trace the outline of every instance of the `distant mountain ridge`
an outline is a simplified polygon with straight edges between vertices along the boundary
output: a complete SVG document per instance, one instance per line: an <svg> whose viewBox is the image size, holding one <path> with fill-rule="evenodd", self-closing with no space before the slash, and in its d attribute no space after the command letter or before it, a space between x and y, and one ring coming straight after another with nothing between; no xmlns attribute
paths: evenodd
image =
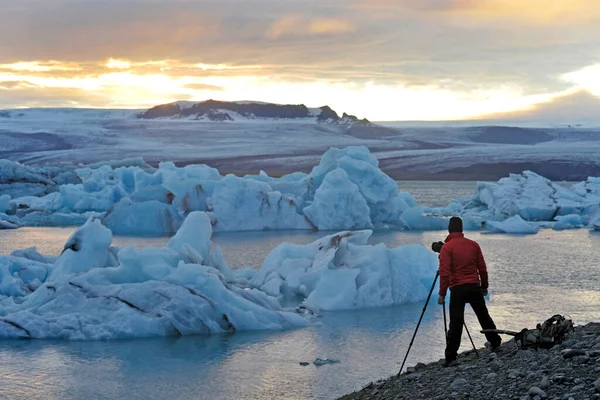
<svg viewBox="0 0 600 400"><path fill-rule="evenodd" d="M356 126L377 126L366 119L359 119L355 116L344 113L341 117L332 109L328 105L317 108L309 108L303 104L295 105L285 105L269 103L245 101L241 102L233 102L208 100L201 102L174 102L155 106L138 115L138 118L145 119L172 118L182 118L195 120L216 121L227 121L271 119L278 120L299 120L304 119L313 120L318 123Z"/></svg>

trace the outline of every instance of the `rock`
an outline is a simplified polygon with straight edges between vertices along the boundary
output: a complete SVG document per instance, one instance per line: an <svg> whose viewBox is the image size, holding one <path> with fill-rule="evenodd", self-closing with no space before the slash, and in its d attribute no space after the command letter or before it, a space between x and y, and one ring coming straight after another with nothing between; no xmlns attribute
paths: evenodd
<svg viewBox="0 0 600 400"><path fill-rule="evenodd" d="M421 378L424 375L421 373L415 373L407 376L406 379L408 381L415 381Z"/></svg>
<svg viewBox="0 0 600 400"><path fill-rule="evenodd" d="M547 389L550 385L549 378L546 376L544 376L541 381L539 387L543 389Z"/></svg>
<svg viewBox="0 0 600 400"><path fill-rule="evenodd" d="M593 394L591 397L592 400L600 400L600 394L596 393L597 394Z"/></svg>
<svg viewBox="0 0 600 400"><path fill-rule="evenodd" d="M594 387L596 391L596 392L600 392L600 379L599 379L594 382Z"/></svg>
<svg viewBox="0 0 600 400"><path fill-rule="evenodd" d="M530 372L527 377L527 380L535 380L537 378L537 374L533 372Z"/></svg>
<svg viewBox="0 0 600 400"><path fill-rule="evenodd" d="M539 397L544 398L547 396L545 392L541 389L539 387L533 386L529 388L528 392L529 396L533 397L536 396L541 396Z"/></svg>
<svg viewBox="0 0 600 400"><path fill-rule="evenodd" d="M425 368L426 366L427 365L421 362L418 363L414 366L415 370L419 370Z"/></svg>
<svg viewBox="0 0 600 400"><path fill-rule="evenodd" d="M566 349L561 352L564 359L570 359L576 356L579 356L586 355L586 352L580 349Z"/></svg>
<svg viewBox="0 0 600 400"><path fill-rule="evenodd" d="M594 349L589 352L590 357L599 357L600 355L600 349Z"/></svg>
<svg viewBox="0 0 600 400"><path fill-rule="evenodd" d="M588 363L588 362L590 359L591 358L585 355L581 355L573 358L573 362L578 365Z"/></svg>
<svg viewBox="0 0 600 400"><path fill-rule="evenodd" d="M451 385L451 389L455 391L466 387L469 386L468 380L461 378L454 380Z"/></svg>
<svg viewBox="0 0 600 400"><path fill-rule="evenodd" d="M490 367L491 369L496 371L500 370L503 366L503 364L501 360L497 359L490 363Z"/></svg>
<svg viewBox="0 0 600 400"><path fill-rule="evenodd" d="M562 349L563 348L567 348L566 349L570 348L578 343L579 342L575 339L569 339L565 341L561 344Z"/></svg>
<svg viewBox="0 0 600 400"><path fill-rule="evenodd" d="M580 391L584 389L585 389L585 385L580 385L582 384L578 385L577 385L571 388L572 391Z"/></svg>
<svg viewBox="0 0 600 400"><path fill-rule="evenodd" d="M533 369L537 369L539 365L540 364L536 361L534 361L529 364L532 370Z"/></svg>
<svg viewBox="0 0 600 400"><path fill-rule="evenodd" d="M490 373L486 376L486 380L493 380L497 378L498 376L498 374L496 373Z"/></svg>
<svg viewBox="0 0 600 400"><path fill-rule="evenodd" d="M307 366L311 364L308 362L300 362L299 364L302 366Z"/></svg>

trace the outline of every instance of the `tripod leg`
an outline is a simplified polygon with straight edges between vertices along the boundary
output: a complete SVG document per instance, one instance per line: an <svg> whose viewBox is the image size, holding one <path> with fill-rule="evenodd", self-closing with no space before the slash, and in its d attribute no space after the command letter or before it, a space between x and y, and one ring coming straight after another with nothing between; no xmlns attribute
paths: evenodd
<svg viewBox="0 0 600 400"><path fill-rule="evenodd" d="M436 274L432 285L422 311L418 322L414 332L407 351L397 376L401 376L400 375L405 364L410 351L422 320L436 284L437 280L439 276L439 270Z"/></svg>
<svg viewBox="0 0 600 400"><path fill-rule="evenodd" d="M477 357L479 357L479 354L474 343L469 331L467 327L466 323L464 323L464 327L466 331L472 345Z"/></svg>
<svg viewBox="0 0 600 400"><path fill-rule="evenodd" d="M444 333L446 344L447 346L448 342L448 330L447 325L446 310L445 303L444 301L443 308L444 327Z"/></svg>

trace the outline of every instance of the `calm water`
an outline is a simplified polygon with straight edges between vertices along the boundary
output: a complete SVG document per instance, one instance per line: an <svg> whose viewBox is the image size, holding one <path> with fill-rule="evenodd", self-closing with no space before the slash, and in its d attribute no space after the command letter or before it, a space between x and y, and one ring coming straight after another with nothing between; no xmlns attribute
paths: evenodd
<svg viewBox="0 0 600 400"><path fill-rule="evenodd" d="M214 336L98 342L30 341L0 341L0 399L213 399L332 399L356 389L369 382L397 372L422 308L422 303L401 306L368 310L325 313L317 325L289 331L240 333ZM480 242L489 265L492 296L489 309L499 327L516 330L529 327L555 313L569 314L579 324L600 320L600 292L597 287L600 274L597 251L600 246L600 236L584 230L557 232L546 230L534 236L517 236L470 233L469 236ZM308 243L323 234L289 232L218 234L213 240L222 247L227 258L233 266L259 266L267 253L282 241ZM46 254L58 254L72 229L26 228L14 231L0 231L0 253L35 245ZM411 353L408 364L438 360L443 354L443 323L441 307L431 302ZM372 242L396 246L415 243L429 244L445 237L445 232L406 233L382 232L374 235ZM439 199L444 193L452 199L458 189L451 184L442 189L427 182L423 194L409 188L416 197ZM142 246L165 244L165 238L129 238L117 237L114 244ZM301 367L299 361L312 361L318 357L338 358L341 364ZM467 322L478 345L484 343L473 314L467 311Z"/></svg>

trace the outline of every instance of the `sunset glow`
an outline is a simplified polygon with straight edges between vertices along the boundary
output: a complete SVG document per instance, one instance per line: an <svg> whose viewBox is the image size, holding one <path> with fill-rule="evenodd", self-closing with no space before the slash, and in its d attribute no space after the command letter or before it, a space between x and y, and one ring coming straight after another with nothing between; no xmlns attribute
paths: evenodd
<svg viewBox="0 0 600 400"><path fill-rule="evenodd" d="M32 1L30 5L7 5L0 18L0 34L14 39L0 43L0 108L31 107L61 107L138 108L179 100L251 100L330 107L374 120L435 120L460 119L520 110L582 89L600 97L600 65L597 60L600 44L593 39L600 29L593 21L600 15L587 0L522 2L514 0L442 0L426 3L414 0L333 1L326 5L311 0L301 9L290 2L276 3L265 0L249 0L256 11L251 17L231 1L207 1L194 8L184 1L173 1L168 8L149 1L143 10L135 9L135 1L79 3L69 9L67 0ZM40 28L23 35L25 22L40 24ZM110 11L123 11L117 19ZM57 18L46 19L52 11Z"/></svg>

